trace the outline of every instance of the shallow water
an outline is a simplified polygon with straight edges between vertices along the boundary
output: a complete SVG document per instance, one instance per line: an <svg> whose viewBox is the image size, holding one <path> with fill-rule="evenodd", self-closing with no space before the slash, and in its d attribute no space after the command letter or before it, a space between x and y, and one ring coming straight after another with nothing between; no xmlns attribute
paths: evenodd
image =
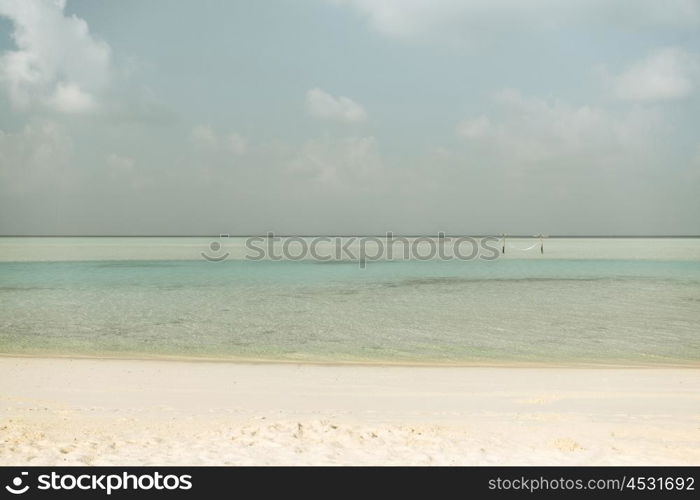
<svg viewBox="0 0 700 500"><path fill-rule="evenodd" d="M12 354L162 356L328 361L463 363L555 363L696 364L700 361L700 239L546 239L544 252L519 250L530 247L528 241L511 240L505 257L490 261L370 261L364 270L354 262L330 264L313 261L251 261L243 258L244 240L231 237L220 251L231 253L228 259L214 263L201 259L200 252L210 252L208 238L0 238L0 352Z"/></svg>

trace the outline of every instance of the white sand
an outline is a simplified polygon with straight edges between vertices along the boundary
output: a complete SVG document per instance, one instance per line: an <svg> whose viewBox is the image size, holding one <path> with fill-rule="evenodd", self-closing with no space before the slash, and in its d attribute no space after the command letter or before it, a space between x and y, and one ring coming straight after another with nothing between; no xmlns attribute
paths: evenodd
<svg viewBox="0 0 700 500"><path fill-rule="evenodd" d="M507 368L489 368L329 366L152 361L18 358L0 357L0 465L257 464L683 464L700 465L700 369Z"/></svg>

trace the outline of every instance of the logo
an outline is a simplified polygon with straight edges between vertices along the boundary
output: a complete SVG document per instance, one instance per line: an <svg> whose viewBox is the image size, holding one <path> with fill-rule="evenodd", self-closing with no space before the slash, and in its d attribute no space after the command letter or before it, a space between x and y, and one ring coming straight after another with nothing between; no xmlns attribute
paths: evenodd
<svg viewBox="0 0 700 500"><path fill-rule="evenodd" d="M192 476L188 474L183 475L169 474L163 474L157 471L150 474L132 474L126 471L118 474L62 474L54 471L49 474L41 474L37 476L36 491L68 491L72 490L91 491L102 491L109 495L116 491L123 490L192 490ZM10 484L5 486L6 491L14 495L21 495L27 492L30 488L29 484L23 485L29 472L21 472L19 476L13 478Z"/></svg>
<svg viewBox="0 0 700 500"><path fill-rule="evenodd" d="M201 252L201 256L205 259L211 262L219 262L225 260L231 254L228 252L223 253L222 250L222 245L220 241L215 240L210 242L209 249L214 255L210 255L209 253L205 252ZM229 238L229 234L221 234L218 239L221 240ZM222 252L221 254L217 255L220 252Z"/></svg>
<svg viewBox="0 0 700 500"><path fill-rule="evenodd" d="M10 493L18 495L25 493L29 489L29 485L22 486L23 480L23 476L27 476L29 472L21 472L21 475L16 477L12 479L12 485L6 485L5 488Z"/></svg>

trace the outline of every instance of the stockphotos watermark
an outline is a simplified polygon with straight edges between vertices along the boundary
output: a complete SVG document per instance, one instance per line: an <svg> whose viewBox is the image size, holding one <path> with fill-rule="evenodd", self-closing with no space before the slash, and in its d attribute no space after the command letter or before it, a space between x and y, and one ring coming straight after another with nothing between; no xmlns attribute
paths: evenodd
<svg viewBox="0 0 700 500"><path fill-rule="evenodd" d="M83 491L101 492L110 495L116 491L141 491L156 490L167 491L192 489L192 476L188 474L163 474L159 472L139 474L132 474L127 472L104 474L97 473L79 474L50 472L50 474L41 474L35 477L35 483L30 485L31 481L28 476L28 472L22 471L19 475L13 478L10 483L5 486L5 490L14 495L22 495L30 490L49 491Z"/></svg>
<svg viewBox="0 0 700 500"><path fill-rule="evenodd" d="M454 237L439 233L436 237L428 236L411 237L397 236L389 231L384 237L374 236L322 236L312 237L290 236L278 236L270 232L263 236L248 237L244 239L245 259L253 261L270 260L274 261L287 260L293 261L310 260L321 262L344 262L357 263L362 270L369 262L401 260L416 260L420 261L437 260L459 260L466 261L478 259L489 261L498 259L501 254L499 245L500 237L490 236L477 238L465 236ZM228 258L230 254L225 247L229 236L221 234L219 239L210 242L208 251L201 252L202 257L208 261L219 262Z"/></svg>

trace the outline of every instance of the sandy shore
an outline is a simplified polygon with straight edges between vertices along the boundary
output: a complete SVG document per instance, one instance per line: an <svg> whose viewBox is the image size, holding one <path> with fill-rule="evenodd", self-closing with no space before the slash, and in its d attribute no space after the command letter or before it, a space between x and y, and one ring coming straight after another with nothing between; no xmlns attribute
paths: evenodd
<svg viewBox="0 0 700 500"><path fill-rule="evenodd" d="M700 369L486 368L328 366L0 357L0 465L253 464L610 464L700 464Z"/></svg>

